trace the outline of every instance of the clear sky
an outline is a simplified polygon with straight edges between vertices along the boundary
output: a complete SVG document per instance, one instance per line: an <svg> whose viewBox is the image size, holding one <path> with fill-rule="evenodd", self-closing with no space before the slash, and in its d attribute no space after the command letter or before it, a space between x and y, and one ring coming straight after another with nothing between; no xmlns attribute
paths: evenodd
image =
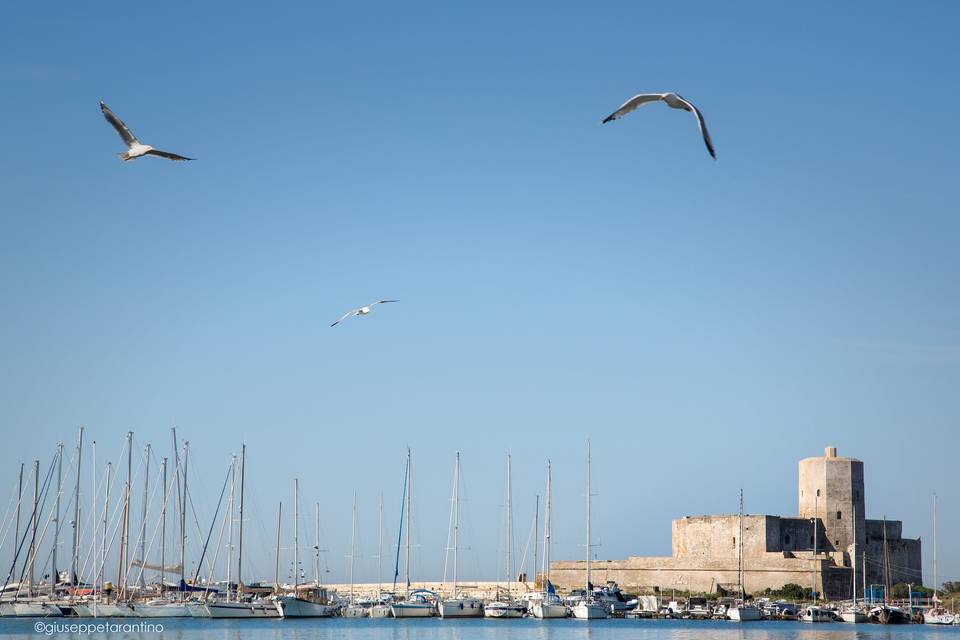
<svg viewBox="0 0 960 640"><path fill-rule="evenodd" d="M831 445L866 462L868 516L905 519L904 533L923 537L928 585L932 580L932 491L940 492L941 578L960 578L960 519L956 467L960 441L960 226L956 201L959 7L954 3L353 3L60 3L10 3L0 24L0 301L0 489L4 507L20 461L48 460L58 439L72 444L78 423L99 443L98 464L117 459L126 430L167 453L171 425L191 443L193 492L206 528L231 454L249 445L247 567L256 577L271 578L276 502L292 500L293 477L301 477L304 511L320 500L329 579L344 579L353 492L359 499L359 578L375 576L377 495L384 493L388 547L396 537L405 445L413 447L418 578L440 577L454 452L463 454L465 575L492 578L501 562L505 455L513 452L517 549L523 549L549 457L555 462L555 559L583 555L585 438L594 441L595 533L600 557L670 554L670 519L688 514L735 512L741 486L750 512L796 514L796 461ZM719 156L709 158L690 115L655 104L610 125L599 121L633 93L674 90L702 108ZM101 98L147 143L199 159L183 165L152 158L120 163L121 142L98 111ZM382 296L402 301L330 329L341 312ZM85 467L84 505L92 493Z"/></svg>

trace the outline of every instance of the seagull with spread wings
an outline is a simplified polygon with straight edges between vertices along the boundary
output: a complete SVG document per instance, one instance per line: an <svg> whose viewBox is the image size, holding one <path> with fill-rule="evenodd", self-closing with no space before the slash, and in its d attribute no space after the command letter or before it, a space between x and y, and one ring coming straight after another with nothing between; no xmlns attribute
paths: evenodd
<svg viewBox="0 0 960 640"><path fill-rule="evenodd" d="M194 159L169 152L159 150L147 145L140 143L127 126L101 101L100 108L105 118L115 129L128 148L127 152L116 154L124 161L129 161L147 155L152 155L176 161L186 161Z"/></svg>
<svg viewBox="0 0 960 640"><path fill-rule="evenodd" d="M397 300L379 300L368 305L350 311L346 313L329 326L333 327L350 317L355 316L363 316L369 314L374 306L379 304L399 302Z"/></svg>
<svg viewBox="0 0 960 640"><path fill-rule="evenodd" d="M668 93L639 94L631 98L622 105L613 113L602 121L606 123L619 118L633 111L644 104L661 101L672 108L685 110L694 114L697 120L698 126L708 151L715 160L716 154L702 114L693 104L678 94Z"/></svg>

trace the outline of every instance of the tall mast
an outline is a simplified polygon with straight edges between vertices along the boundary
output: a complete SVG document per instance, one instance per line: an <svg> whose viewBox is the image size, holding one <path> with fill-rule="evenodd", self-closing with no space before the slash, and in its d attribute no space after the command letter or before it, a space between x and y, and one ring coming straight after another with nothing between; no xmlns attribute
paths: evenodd
<svg viewBox="0 0 960 640"><path fill-rule="evenodd" d="M20 533L19 535L20 528L21 510L23 494L23 479L24 463L20 462L20 467L18 485L18 496L16 518L15 538L14 539L16 545L20 545Z"/></svg>
<svg viewBox="0 0 960 640"><path fill-rule="evenodd" d="M132 467L132 440L133 432L128 430L127 439L127 448L128 470L124 493L124 506L123 529L120 544L120 560L118 568L118 586L121 594L126 597L126 587L127 575L126 566L129 561L129 537Z"/></svg>
<svg viewBox="0 0 960 640"><path fill-rule="evenodd" d="M349 600L351 604L353 604L354 598L354 569L356 526L356 518L357 496L355 491L353 498L351 533L351 541L350 560L349 575L350 583Z"/></svg>
<svg viewBox="0 0 960 640"><path fill-rule="evenodd" d="M166 514L168 494L167 487L167 457L162 457L162 491L163 495L162 499L161 522L160 568L160 588L162 594L165 582L165 555Z"/></svg>
<svg viewBox="0 0 960 640"><path fill-rule="evenodd" d="M103 535L101 545L99 576L100 592L102 598L106 558L107 535L108 523L109 499L112 470L112 463L108 461L107 465L102 524Z"/></svg>
<svg viewBox="0 0 960 640"><path fill-rule="evenodd" d="M279 591L280 557L280 544L282 520L282 500L278 507L277 533L276 540L275 567L275 580L276 590ZM228 579L228 590L229 588L229 577ZM293 593L296 597L296 592Z"/></svg>
<svg viewBox="0 0 960 640"><path fill-rule="evenodd" d="M315 586L319 587L321 583L320 560L320 506L318 501L315 505L315 556L314 560L315 566Z"/></svg>
<svg viewBox="0 0 960 640"><path fill-rule="evenodd" d="M231 469L230 492L228 499L228 536L226 576L227 580L227 598L229 601L232 581L233 559L233 531L234 511L235 483L236 457L231 455Z"/></svg>
<svg viewBox="0 0 960 640"><path fill-rule="evenodd" d="M937 494L933 493L933 523L934 527L933 534L933 561L934 583L934 604L937 600L938 584L937 545Z"/></svg>
<svg viewBox="0 0 960 640"><path fill-rule="evenodd" d="M740 491L739 504L739 520L738 524L739 528L738 539L738 580L740 589L740 597L742 601L745 593L744 584L743 562L742 558L743 554L743 533L744 529L743 524L743 491L741 487Z"/></svg>
<svg viewBox="0 0 960 640"><path fill-rule="evenodd" d="M54 540L51 559L51 596L54 595L58 579L57 557L60 535L60 524L62 480L62 459L64 446L62 442L57 444L57 462L58 466L57 475L57 490L55 507L54 530Z"/></svg>
<svg viewBox="0 0 960 640"><path fill-rule="evenodd" d="M888 547L887 541L886 520L884 515L883 520L883 554L884 582L885 589L884 592L884 602L886 603L888 598L891 585Z"/></svg>
<svg viewBox="0 0 960 640"><path fill-rule="evenodd" d="M856 508L856 502L853 503L853 539L851 563L853 572L852 575L852 599L853 607L856 608L857 600L857 592L856 588L857 580L857 572L856 553L857 549L856 526L857 517Z"/></svg>
<svg viewBox="0 0 960 640"><path fill-rule="evenodd" d="M92 537L91 556L94 560L93 583L95 594L97 585L98 573L96 569L96 560L98 540L98 535L96 518L97 508L97 488L98 482L97 471L96 448L96 441L92 441L92 461L91 459L92 471L91 478L92 480L91 507L93 535Z"/></svg>
<svg viewBox="0 0 960 640"><path fill-rule="evenodd" d="M455 471L454 488L454 525L453 548L454 557L453 564L453 598L456 598L458 593L458 571L459 529L459 484L460 462L460 454L458 450L456 453Z"/></svg>
<svg viewBox="0 0 960 640"><path fill-rule="evenodd" d="M147 511L149 480L149 468L151 448L150 443L145 446L144 456L145 460L144 467L144 481L143 500L141 518L141 525L139 533L139 545L140 549L139 552L141 563L146 563L145 553L146 551L146 533ZM138 582L142 589L145 585L144 573L141 569Z"/></svg>
<svg viewBox="0 0 960 640"><path fill-rule="evenodd" d="M591 516L591 448L590 441L588 438L587 443L587 533L586 556L586 583L585 587L589 597L592 588L591 577Z"/></svg>
<svg viewBox="0 0 960 640"><path fill-rule="evenodd" d="M511 457L508 453L507 460L507 544L508 594L511 595L511 583L514 579L514 572L512 551L513 543L512 501L512 478Z"/></svg>
<svg viewBox="0 0 960 640"><path fill-rule="evenodd" d="M34 588L36 548L36 538L38 521L37 512L39 504L39 460L34 460L34 475L35 479L34 486L34 496L31 520L31 527L32 531L30 549L28 556L29 564L29 568L28 583L31 593Z"/></svg>
<svg viewBox="0 0 960 640"><path fill-rule="evenodd" d="M547 592L550 575L550 556L551 534L551 521L552 515L551 511L552 493L552 469L551 462L548 458L547 475L546 502L545 506L543 567L542 571L544 578L543 591Z"/></svg>
<svg viewBox="0 0 960 640"><path fill-rule="evenodd" d="M79 548L79 496L82 448L84 427L80 426L78 430L77 459L77 471L74 502L72 554L70 583L74 585L78 584L77 567Z"/></svg>
<svg viewBox="0 0 960 640"><path fill-rule="evenodd" d="M180 589L183 589L185 585L185 549L186 527L186 508L188 493L188 487L187 482L189 443L185 441L183 447L182 476L183 481L182 486L182 493L179 497L180 514L179 515L180 532L179 549L180 571Z"/></svg>
<svg viewBox="0 0 960 640"><path fill-rule="evenodd" d="M411 452L408 446L407 453L407 483L406 528L405 569L406 592L409 594L411 584L410 579L410 552L411 542L410 538L411 534L411 517L412 483Z"/></svg>
<svg viewBox="0 0 960 640"><path fill-rule="evenodd" d="M298 479L295 478L294 513L294 592L296 595L299 582L299 529L298 525L299 517L299 486Z"/></svg>
<svg viewBox="0 0 960 640"><path fill-rule="evenodd" d="M539 494L536 494L535 499L535 511L534 534L534 541L533 572L534 582L536 582L536 572L538 563L539 541Z"/></svg>
<svg viewBox="0 0 960 640"><path fill-rule="evenodd" d="M242 584L242 562L243 540L244 516L244 492L245 470L245 444L243 444L241 449L240 468L240 474L241 478L240 487L239 520L238 553L237 576L237 600L239 603Z"/></svg>
<svg viewBox="0 0 960 640"><path fill-rule="evenodd" d="M378 594L378 601L379 603L382 587L382 553L383 531L383 495L381 491L379 500L378 515L378 586L377 590Z"/></svg>

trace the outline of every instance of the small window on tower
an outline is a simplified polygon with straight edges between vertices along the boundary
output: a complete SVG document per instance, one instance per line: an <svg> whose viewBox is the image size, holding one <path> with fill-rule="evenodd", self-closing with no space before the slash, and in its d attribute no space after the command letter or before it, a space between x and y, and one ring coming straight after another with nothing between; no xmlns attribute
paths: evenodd
<svg viewBox="0 0 960 640"><path fill-rule="evenodd" d="M812 547L814 543L814 536L810 536L810 546Z"/></svg>
<svg viewBox="0 0 960 640"><path fill-rule="evenodd" d="M839 541L837 540L835 540L835 547L839 547Z"/></svg>
<svg viewBox="0 0 960 640"><path fill-rule="evenodd" d="M819 490L818 488L816 494L818 498L821 494L820 488Z"/></svg>
<svg viewBox="0 0 960 640"><path fill-rule="evenodd" d="M790 543L790 536L789 534L785 534L784 539L784 543L785 545L789 545Z"/></svg>
<svg viewBox="0 0 960 640"><path fill-rule="evenodd" d="M842 512L837 510L836 515L837 520L840 520L842 517Z"/></svg>
<svg viewBox="0 0 960 640"><path fill-rule="evenodd" d="M736 548L736 537L733 537L733 547Z"/></svg>

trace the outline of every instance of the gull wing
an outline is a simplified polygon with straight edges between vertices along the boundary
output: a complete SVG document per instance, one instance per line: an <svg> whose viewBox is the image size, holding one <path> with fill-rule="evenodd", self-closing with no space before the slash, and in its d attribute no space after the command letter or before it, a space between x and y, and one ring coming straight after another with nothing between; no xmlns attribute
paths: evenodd
<svg viewBox="0 0 960 640"><path fill-rule="evenodd" d="M627 101L614 112L604 119L603 124L619 118L631 112L641 106L648 103L662 100L664 94L638 94Z"/></svg>
<svg viewBox="0 0 960 640"><path fill-rule="evenodd" d="M684 104L695 114L700 132L708 151L713 158L716 159L716 154L704 118L698 108L689 101L678 94L677 98Z"/></svg>
<svg viewBox="0 0 960 640"><path fill-rule="evenodd" d="M186 161L195 160L192 158L186 157L173 153L155 149L150 149L152 150L146 152L146 154L153 155L165 158L176 161Z"/></svg>
<svg viewBox="0 0 960 640"><path fill-rule="evenodd" d="M358 309L354 309L346 313L333 323L329 327L333 327L337 325L349 317L356 315Z"/></svg>
<svg viewBox="0 0 960 640"><path fill-rule="evenodd" d="M376 304L391 303L399 302L399 300L390 300L386 299L384 300L380 300L376 302L371 304L370 306L372 306Z"/></svg>
<svg viewBox="0 0 960 640"><path fill-rule="evenodd" d="M139 142L137 139L126 125L101 101L99 104L102 112L105 118L114 128L128 147Z"/></svg>

